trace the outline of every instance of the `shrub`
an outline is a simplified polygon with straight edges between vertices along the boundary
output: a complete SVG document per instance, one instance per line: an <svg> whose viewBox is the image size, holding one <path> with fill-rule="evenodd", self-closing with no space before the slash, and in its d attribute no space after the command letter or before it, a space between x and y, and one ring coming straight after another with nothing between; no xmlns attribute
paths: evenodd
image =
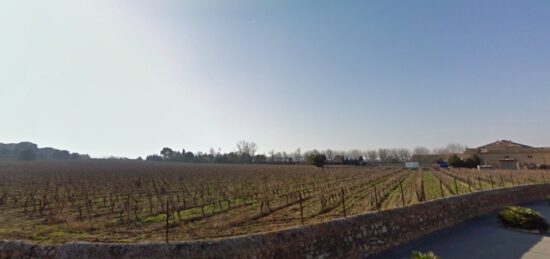
<svg viewBox="0 0 550 259"><path fill-rule="evenodd" d="M448 160L448 164L453 167L460 168L460 167L464 167L464 162L458 155L454 154Z"/></svg>
<svg viewBox="0 0 550 259"><path fill-rule="evenodd" d="M439 258L435 253L431 251L424 253L417 251L413 251L411 257L411 259L437 259Z"/></svg>
<svg viewBox="0 0 550 259"><path fill-rule="evenodd" d="M323 154L312 154L307 157L307 161L308 163L317 167L323 167L326 161L326 156Z"/></svg>
<svg viewBox="0 0 550 259"><path fill-rule="evenodd" d="M480 157L476 155L472 155L474 156L467 158L464 162L464 167L469 168L477 168L477 166L482 164L482 161Z"/></svg>
<svg viewBox="0 0 550 259"><path fill-rule="evenodd" d="M457 155L455 154L448 159L448 164L453 167L460 168L476 168L477 166L482 164L482 160L479 156L475 155L464 160Z"/></svg>
<svg viewBox="0 0 550 259"><path fill-rule="evenodd" d="M530 230L537 230L541 233L548 231L549 225L545 218L540 215L541 214L533 210L528 208L520 207L507 207L499 213L498 217L504 226L519 228Z"/></svg>

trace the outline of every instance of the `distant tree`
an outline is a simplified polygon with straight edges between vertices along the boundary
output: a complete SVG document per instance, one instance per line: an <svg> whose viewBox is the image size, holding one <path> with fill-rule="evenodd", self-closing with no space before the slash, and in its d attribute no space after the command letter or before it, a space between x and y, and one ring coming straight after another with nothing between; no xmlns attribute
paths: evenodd
<svg viewBox="0 0 550 259"><path fill-rule="evenodd" d="M256 155L254 158L254 162L257 163L264 163L268 160L267 159L266 155L262 154L258 154L260 155Z"/></svg>
<svg viewBox="0 0 550 259"><path fill-rule="evenodd" d="M24 150L20 152L19 151L18 158L20 160L27 161L31 161L36 159L36 153L32 150Z"/></svg>
<svg viewBox="0 0 550 259"><path fill-rule="evenodd" d="M376 161L378 158L378 152L377 154L376 150L370 150L366 152L367 161L372 162Z"/></svg>
<svg viewBox="0 0 550 259"><path fill-rule="evenodd" d="M293 154L293 158L294 162L300 162L302 161L302 157L301 148L297 148L295 152Z"/></svg>
<svg viewBox="0 0 550 259"><path fill-rule="evenodd" d="M23 151L28 150L35 151L39 148L38 147L36 144L29 142L22 142L15 144L14 150L18 154Z"/></svg>
<svg viewBox="0 0 550 259"><path fill-rule="evenodd" d="M317 167L323 167L327 159L326 160L326 155L322 154L310 154L307 159L308 163Z"/></svg>
<svg viewBox="0 0 550 259"><path fill-rule="evenodd" d="M110 160L130 160L130 159L126 157L114 156L111 155L111 156L104 157L103 159Z"/></svg>
<svg viewBox="0 0 550 259"><path fill-rule="evenodd" d="M178 161L183 162L184 160L184 154L183 154L179 151L174 151L169 159L171 160L169 161Z"/></svg>
<svg viewBox="0 0 550 259"><path fill-rule="evenodd" d="M451 166L459 168L461 167L470 168L476 168L477 166L482 164L482 161L480 157L476 155L474 155L464 160L457 155L455 154L449 158L448 163Z"/></svg>
<svg viewBox="0 0 550 259"><path fill-rule="evenodd" d="M248 142L243 140L244 141L239 141L237 144L237 152L240 156L244 156L253 157L255 154L257 150L257 146L256 143L252 142Z"/></svg>
<svg viewBox="0 0 550 259"><path fill-rule="evenodd" d="M388 161L390 157L390 151L387 149L379 149L378 152L378 158L379 158L381 162L388 162Z"/></svg>
<svg viewBox="0 0 550 259"><path fill-rule="evenodd" d="M452 152L446 148L444 147L442 148L437 148L433 149L432 153L435 154L451 154Z"/></svg>
<svg viewBox="0 0 550 259"><path fill-rule="evenodd" d="M454 154L448 159L448 163L450 166L459 168L460 167L464 167L464 162L458 155Z"/></svg>
<svg viewBox="0 0 550 259"><path fill-rule="evenodd" d="M146 157L146 160L149 161L162 161L163 159L163 157L155 154L151 155L150 155Z"/></svg>
<svg viewBox="0 0 550 259"><path fill-rule="evenodd" d="M361 155L361 151L356 149L353 149L349 151L349 158L353 160L358 160Z"/></svg>
<svg viewBox="0 0 550 259"><path fill-rule="evenodd" d="M430 154L430 150L428 148L424 147L416 147L415 149L414 147L413 154L416 155L426 155Z"/></svg>
<svg viewBox="0 0 550 259"><path fill-rule="evenodd" d="M161 150L160 154L162 155L165 160L169 160L173 157L174 153L174 152L171 148L165 147Z"/></svg>
<svg viewBox="0 0 550 259"><path fill-rule="evenodd" d="M395 149L395 148L393 149L388 149L387 156L385 162L396 163L401 162L400 153L399 149Z"/></svg>
<svg viewBox="0 0 550 259"><path fill-rule="evenodd" d="M141 161L143 161L143 159L140 155L136 160Z"/></svg>
<svg viewBox="0 0 550 259"><path fill-rule="evenodd" d="M188 162L192 162L193 161L195 157L193 153L189 151L187 152L186 152L184 156L184 160Z"/></svg>
<svg viewBox="0 0 550 259"><path fill-rule="evenodd" d="M334 157L332 161L332 163L337 164L344 164L346 159L345 158L343 155L338 155L334 156Z"/></svg>
<svg viewBox="0 0 550 259"><path fill-rule="evenodd" d="M464 167L471 168L476 168L477 166L482 164L482 162L481 158L477 155L473 155L465 160L463 164L464 164Z"/></svg>
<svg viewBox="0 0 550 259"><path fill-rule="evenodd" d="M456 143L449 143L446 148L448 151L454 154L460 154L464 152L466 148L466 146Z"/></svg>
<svg viewBox="0 0 550 259"><path fill-rule="evenodd" d="M283 151L282 153L283 159L284 162L287 163L289 162L289 159L291 159L288 153Z"/></svg>
<svg viewBox="0 0 550 259"><path fill-rule="evenodd" d="M276 159L275 155L275 151L273 150L272 150L269 152L270 156L271 163L275 163L275 159Z"/></svg>
<svg viewBox="0 0 550 259"><path fill-rule="evenodd" d="M68 151L64 150L57 150L53 153L52 157L53 159L60 160L67 160L71 159L71 155Z"/></svg>
<svg viewBox="0 0 550 259"><path fill-rule="evenodd" d="M328 149L324 151L324 153L326 156L327 160L332 161L334 156L334 154L332 150L330 149Z"/></svg>
<svg viewBox="0 0 550 259"><path fill-rule="evenodd" d="M237 153L235 152L231 152L227 154L226 153L227 158L227 162L231 163L235 163L240 161L241 156Z"/></svg>
<svg viewBox="0 0 550 259"><path fill-rule="evenodd" d="M278 163L284 162L283 155L281 152L277 152L276 154L275 152L275 162Z"/></svg>
<svg viewBox="0 0 550 259"><path fill-rule="evenodd" d="M398 159L400 162L406 162L410 160L411 156L410 150L402 148L401 149L397 149L397 153Z"/></svg>
<svg viewBox="0 0 550 259"><path fill-rule="evenodd" d="M78 160L80 159L80 155L77 153L71 153L70 156L72 160Z"/></svg>
<svg viewBox="0 0 550 259"><path fill-rule="evenodd" d="M83 160L90 159L92 158L88 155L86 154L80 154L80 160Z"/></svg>
<svg viewBox="0 0 550 259"><path fill-rule="evenodd" d="M356 160L355 161L355 166L358 166L363 165L364 161L364 157L362 155Z"/></svg>

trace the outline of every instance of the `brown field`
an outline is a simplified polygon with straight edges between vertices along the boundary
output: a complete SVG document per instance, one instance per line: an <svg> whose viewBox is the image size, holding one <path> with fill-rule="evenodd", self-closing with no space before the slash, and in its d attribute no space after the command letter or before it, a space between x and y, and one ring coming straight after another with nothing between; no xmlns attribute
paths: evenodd
<svg viewBox="0 0 550 259"><path fill-rule="evenodd" d="M414 204L420 202L478 191L546 182L550 175L548 171L493 171L426 169L416 171L392 168L339 167L321 169L309 166L200 164L126 161L95 161L39 162L0 162L0 239L29 240L38 243L63 243L73 241L112 242L164 242L167 226L169 241L205 239L272 231L307 224L312 224L342 217Z"/></svg>

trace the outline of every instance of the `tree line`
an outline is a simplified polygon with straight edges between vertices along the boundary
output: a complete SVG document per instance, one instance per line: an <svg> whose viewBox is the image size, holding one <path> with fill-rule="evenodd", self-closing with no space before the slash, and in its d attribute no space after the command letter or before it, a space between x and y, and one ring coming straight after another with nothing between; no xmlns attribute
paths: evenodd
<svg viewBox="0 0 550 259"><path fill-rule="evenodd" d="M217 150L210 148L209 152L194 152L184 149L178 150L167 147L162 148L159 154L148 155L145 160L153 161L191 162L200 163L237 163L282 164L289 164L304 163L316 165L333 164L356 165L361 165L367 163L400 163L410 161L413 155L438 154L448 153L451 154L462 153L466 147L462 145L452 143L443 148L435 149L431 151L424 147L418 147L411 151L405 148L383 148L375 150L365 150L363 151L356 149L345 151L328 149L324 150L319 150L315 149L302 152L301 148L297 148L294 152L280 152L270 151L266 154L257 154L258 147L256 143L245 141L239 141L236 145L234 151L222 153L220 149Z"/></svg>
<svg viewBox="0 0 550 259"><path fill-rule="evenodd" d="M0 160L19 160L23 161L44 160L75 160L90 159L89 155L72 152L65 150L61 150L49 147L39 148L38 145L30 142L22 142L18 143L7 143L9 144L0 143Z"/></svg>

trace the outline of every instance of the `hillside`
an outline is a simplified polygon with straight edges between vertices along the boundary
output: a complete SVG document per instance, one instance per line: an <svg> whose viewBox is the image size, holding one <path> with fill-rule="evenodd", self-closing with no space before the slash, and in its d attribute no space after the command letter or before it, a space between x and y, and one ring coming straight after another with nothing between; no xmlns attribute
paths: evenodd
<svg viewBox="0 0 550 259"><path fill-rule="evenodd" d="M29 142L22 142L18 143L0 143L0 160L69 160L90 159L90 156L85 154L72 153L66 150L61 150L49 147L39 148L36 144Z"/></svg>

